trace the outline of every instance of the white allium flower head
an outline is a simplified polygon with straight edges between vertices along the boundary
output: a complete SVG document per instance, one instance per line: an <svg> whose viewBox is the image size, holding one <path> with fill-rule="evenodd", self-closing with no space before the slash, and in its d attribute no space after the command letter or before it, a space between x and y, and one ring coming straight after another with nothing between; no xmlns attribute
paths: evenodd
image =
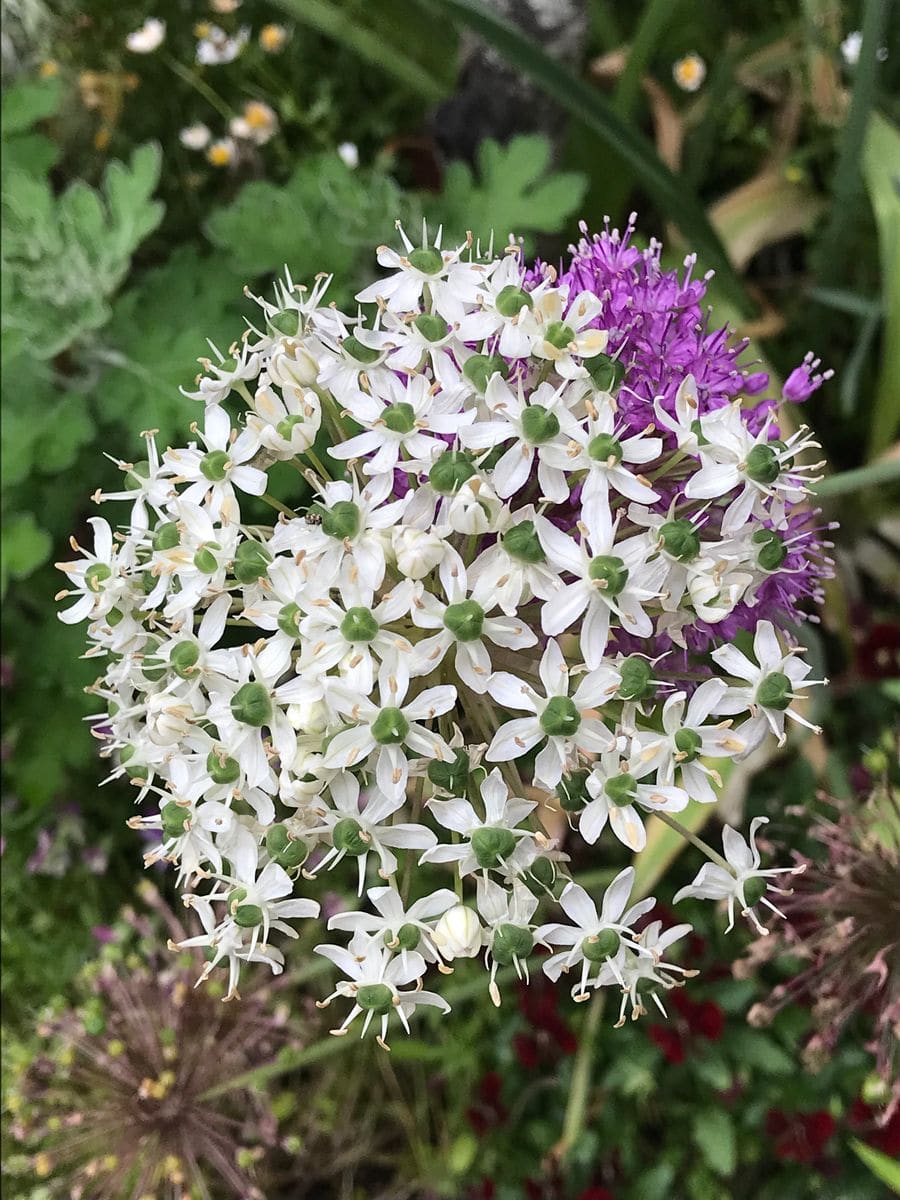
<svg viewBox="0 0 900 1200"><path fill-rule="evenodd" d="M608 281L593 284L587 242L563 278L547 266L528 267L514 238L500 250L423 232L376 251L381 274L358 291L351 314L329 303L329 276L298 285L287 272L249 326L225 353L211 344L188 396L198 413L181 443L159 449L150 430L137 462L114 459L124 483L93 498L118 505L114 518L90 517L91 542L63 564L62 621L86 623L89 657L102 664L92 722L113 780L131 780L146 810L129 823L150 839L147 862L171 864L203 931L187 941L227 968L231 998L244 971L285 961L271 941L297 937L297 922L316 921L325 887L344 898L315 949L343 976L323 1003L342 1002L336 1034L375 1023L381 1044L419 1008L450 1009L424 982L480 958L493 1002L513 975L527 985L536 945L551 950L543 969L552 980L571 972L576 1000L607 986L622 992L621 1019L691 974L664 956L689 927L642 926L654 900L637 894L628 855L641 853L653 822L674 825L691 800L714 805L728 761L808 720L800 706L811 672L786 630L794 599L813 595L822 564L807 501L813 467L798 464L813 444L805 428L781 441L774 420L702 385L711 338L691 344L655 389L630 323L651 280L668 280L649 250L643 283L621 266L626 239L610 230L594 244ZM778 868L761 870L753 822L749 843L726 827L723 847L679 895L722 899L750 915ZM210 26L197 46L200 63L230 62L247 41ZM232 137L262 143L278 125L271 108L248 105ZM601 898L572 877L569 850L574 860L622 867ZM226 139L220 156L204 126L183 129L182 142L226 166L238 149ZM817 362L808 357L790 387L802 390ZM611 288L634 287L618 308L610 307Z"/></svg>

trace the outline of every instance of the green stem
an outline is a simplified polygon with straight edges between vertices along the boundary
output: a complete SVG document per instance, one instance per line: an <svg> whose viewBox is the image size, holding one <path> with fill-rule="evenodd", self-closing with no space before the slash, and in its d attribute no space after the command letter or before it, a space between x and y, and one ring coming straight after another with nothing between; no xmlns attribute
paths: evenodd
<svg viewBox="0 0 900 1200"><path fill-rule="evenodd" d="M292 519L296 517L297 513L268 493L263 493L259 498L274 509Z"/></svg>
<svg viewBox="0 0 900 1200"><path fill-rule="evenodd" d="M592 1069L595 1053L595 1045L604 1006L604 993L602 989L597 989L590 1000L586 1019L579 1041L564 1119L562 1137L556 1151L561 1160L569 1153L580 1137L585 1127Z"/></svg>
<svg viewBox="0 0 900 1200"><path fill-rule="evenodd" d="M714 850L706 842L683 825L669 814L663 811L656 810L655 814L660 820L678 833L702 852L708 858L733 876L734 872L731 866L724 857Z"/></svg>
<svg viewBox="0 0 900 1200"><path fill-rule="evenodd" d="M894 456L865 466L826 477L811 486L817 498L838 496L872 486L894 483L900 480L900 457Z"/></svg>
<svg viewBox="0 0 900 1200"><path fill-rule="evenodd" d="M169 55L163 55L162 60L174 73L202 96L228 123L234 114L229 105L195 72L186 67Z"/></svg>

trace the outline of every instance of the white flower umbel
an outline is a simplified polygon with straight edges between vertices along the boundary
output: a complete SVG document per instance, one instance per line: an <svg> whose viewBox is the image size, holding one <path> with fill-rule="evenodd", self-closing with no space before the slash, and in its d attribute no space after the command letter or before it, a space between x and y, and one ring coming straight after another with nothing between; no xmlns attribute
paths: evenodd
<svg viewBox="0 0 900 1200"><path fill-rule="evenodd" d="M650 384L642 327L648 296L688 295L693 258L673 291L652 248L642 255L612 231L582 248L615 283L595 288L591 270L526 263L519 242L443 245L440 229L376 252L383 272L345 313L329 300L330 276L296 284L287 271L268 298L246 295L259 311L225 353L211 343L184 395L197 405L197 421L163 450L146 430L142 455L113 458L123 482L91 499L119 507L89 519L94 543L63 564L62 621L86 625L87 659L99 666L91 721L108 781L131 782L142 812L128 824L152 836L146 862L171 867L203 929L191 942L228 971L228 998L251 963L282 969L275 940L296 935L295 919L314 919L324 889L337 891L348 910L330 918L328 934L351 944L317 949L347 976L330 996L351 1001L338 1031L375 1021L383 1043L392 1011L405 1027L416 1006L449 1007L422 986L459 959L482 959L492 1000L508 967L527 985L538 944L550 949L548 976L572 973L578 1000L595 987L618 986L635 1014L643 1010L642 993L672 986L687 970L662 960L684 928L634 930L653 901L629 898L635 872L623 870L600 900L572 879L572 863L591 871L617 839L639 854L655 821L674 826L688 799L715 802L722 762L749 752L770 729L781 740L811 679L784 617L818 590L822 553L808 503L807 432L779 439L772 414L741 402L741 368L706 370L721 336L671 331L690 342L690 375L660 355ZM725 859L685 828L681 833L711 859L689 894L719 896L749 909L764 880L754 848L727 831ZM278 118L263 101L249 101L219 144L204 127L182 130L182 143L227 168L274 136ZM197 58L211 69L239 55L249 33L210 26L198 34ZM823 380L811 355L791 378L791 395ZM131 49L149 54L162 29L148 21ZM259 35L266 53L283 45L284 30ZM632 305L626 279L642 290Z"/></svg>
<svg viewBox="0 0 900 1200"><path fill-rule="evenodd" d="M756 905L761 903L779 916L785 916L765 895L770 890L778 894L791 894L770 881L779 876L801 873L806 867L761 869L761 857L756 845L756 831L769 820L764 817L756 817L751 823L747 840L728 824L724 826L722 837L724 855L727 865L709 861L703 865L693 882L680 890L673 899L677 903L686 898L710 899L716 901L726 901L729 921L726 931L731 932L735 921L735 903L739 904L739 912L763 935L770 931L762 925L755 910Z"/></svg>

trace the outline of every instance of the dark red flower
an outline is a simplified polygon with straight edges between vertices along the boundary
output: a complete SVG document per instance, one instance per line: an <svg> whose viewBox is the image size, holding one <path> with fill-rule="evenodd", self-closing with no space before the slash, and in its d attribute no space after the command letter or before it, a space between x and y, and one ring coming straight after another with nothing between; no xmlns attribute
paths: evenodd
<svg viewBox="0 0 900 1200"><path fill-rule="evenodd" d="M684 1042L681 1035L675 1027L659 1024L648 1025L648 1033L651 1039L662 1051L664 1056L669 1063L676 1064L682 1063L685 1058Z"/></svg>
<svg viewBox="0 0 900 1200"><path fill-rule="evenodd" d="M524 1033L518 1033L512 1039L514 1052L521 1066L527 1070L531 1070L537 1067L540 1057L540 1048L537 1038L530 1034Z"/></svg>
<svg viewBox="0 0 900 1200"><path fill-rule="evenodd" d="M466 1110L466 1117L478 1137L484 1137L490 1128L503 1124L507 1120L508 1111L501 1098L503 1080L498 1071L486 1072L479 1083L476 1103Z"/></svg>
<svg viewBox="0 0 900 1200"><path fill-rule="evenodd" d="M670 998L671 1005L678 1015L668 1024L653 1024L648 1027L648 1033L670 1063L676 1064L684 1061L691 1040L700 1038L716 1042L721 1036L724 1028L724 1013L713 1001L694 1001L683 992L677 992Z"/></svg>
<svg viewBox="0 0 900 1200"><path fill-rule="evenodd" d="M578 1195L577 1200L614 1200L613 1194L609 1190L604 1187L596 1186L590 1186Z"/></svg>
<svg viewBox="0 0 900 1200"><path fill-rule="evenodd" d="M781 1110L773 1109L768 1112L766 1120L766 1130L773 1139L775 1155L779 1158L804 1164L812 1164L820 1157L825 1145L834 1133L836 1125L833 1117L825 1110L811 1113L786 1113Z"/></svg>

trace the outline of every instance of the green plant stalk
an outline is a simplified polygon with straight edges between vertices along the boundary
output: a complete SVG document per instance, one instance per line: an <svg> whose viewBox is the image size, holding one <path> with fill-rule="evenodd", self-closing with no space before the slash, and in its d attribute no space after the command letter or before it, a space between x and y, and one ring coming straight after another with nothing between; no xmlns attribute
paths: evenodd
<svg viewBox="0 0 900 1200"><path fill-rule="evenodd" d="M885 32L890 0L863 0L862 44L848 116L844 126L832 189L829 219L816 250L816 264L819 283L840 279L847 260L847 240L844 235L845 227L854 212L856 199L861 188L860 163L870 114L875 99L878 68L877 52Z"/></svg>
<svg viewBox="0 0 900 1200"><path fill-rule="evenodd" d="M575 1060L563 1124L562 1137L556 1148L557 1155L562 1159L568 1154L579 1139L585 1127L587 1116L587 1107L596 1042L604 1006L605 995L602 989L597 989L589 1002L587 1014L581 1034Z"/></svg>
<svg viewBox="0 0 900 1200"><path fill-rule="evenodd" d="M670 217L698 254L703 266L716 270L720 287L743 316L752 316L754 306L700 202L664 164L650 141L625 122L612 107L587 83L562 66L509 22L490 13L476 0L420 0L468 28L491 45L515 67L539 86L553 99L595 133L627 162L660 209Z"/></svg>
<svg viewBox="0 0 900 1200"><path fill-rule="evenodd" d="M658 811L655 815L665 824L671 828L701 851L705 856L731 874L735 873L725 858L713 849L702 839L666 812Z"/></svg>
<svg viewBox="0 0 900 1200"><path fill-rule="evenodd" d="M900 455L824 478L812 485L816 498L828 498L841 495L871 487L900 482Z"/></svg>
<svg viewBox="0 0 900 1200"><path fill-rule="evenodd" d="M234 114L233 110L197 73L176 60L170 55L164 54L161 59L173 72L207 101L226 121L230 121Z"/></svg>

